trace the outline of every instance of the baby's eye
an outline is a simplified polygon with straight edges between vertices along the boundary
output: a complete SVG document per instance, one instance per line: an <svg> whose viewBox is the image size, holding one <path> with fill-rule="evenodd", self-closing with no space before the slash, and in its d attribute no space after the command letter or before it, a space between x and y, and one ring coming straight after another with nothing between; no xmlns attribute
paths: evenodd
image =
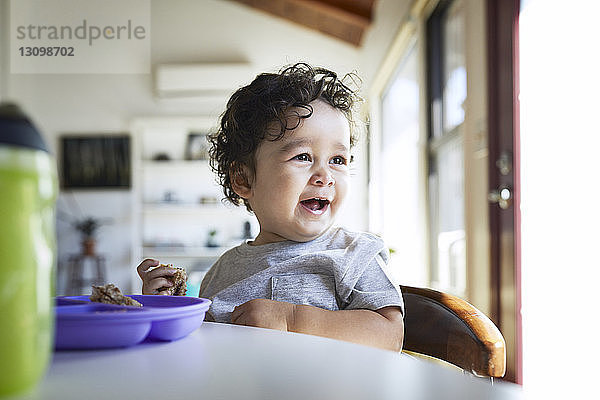
<svg viewBox="0 0 600 400"><path fill-rule="evenodd" d="M345 157L340 156L336 156L331 159L331 163L338 165L346 165L347 163L347 161Z"/></svg>
<svg viewBox="0 0 600 400"><path fill-rule="evenodd" d="M294 157L293 159L300 161L305 161L309 162L310 160L310 156L308 154L304 153L302 154L300 154Z"/></svg>

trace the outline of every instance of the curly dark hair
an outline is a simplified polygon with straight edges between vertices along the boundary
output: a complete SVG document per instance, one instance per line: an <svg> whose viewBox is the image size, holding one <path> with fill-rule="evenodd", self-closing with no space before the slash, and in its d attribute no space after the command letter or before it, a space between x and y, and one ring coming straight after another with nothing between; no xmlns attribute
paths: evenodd
<svg viewBox="0 0 600 400"><path fill-rule="evenodd" d="M362 100L358 94L358 89L354 90L347 85L358 86L361 81L355 73L346 74L341 80L335 72L322 68L314 68L303 62L282 68L278 73L261 73L250 84L239 89L231 96L224 112L221 116L219 130L209 136L211 147L209 151L211 168L216 173L226 199L236 205L245 204L248 211L252 211L249 203L235 192L232 186L233 178L240 173L244 177L243 165L255 173L255 153L261 141L266 139L274 141L282 138L286 132L297 128L303 120L310 117L314 112L310 103L319 98L342 112L350 122L351 140L351 147L355 144L360 126L354 119L355 107Z"/></svg>

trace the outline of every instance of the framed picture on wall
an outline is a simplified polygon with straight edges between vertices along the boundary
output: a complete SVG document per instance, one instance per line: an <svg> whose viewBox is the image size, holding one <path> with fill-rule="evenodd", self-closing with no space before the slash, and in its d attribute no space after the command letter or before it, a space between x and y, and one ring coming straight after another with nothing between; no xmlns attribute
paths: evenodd
<svg viewBox="0 0 600 400"><path fill-rule="evenodd" d="M185 157L186 160L208 160L209 154L208 155L210 144L209 146L208 138L206 133L190 132L188 135L186 146Z"/></svg>
<svg viewBox="0 0 600 400"><path fill-rule="evenodd" d="M61 187L65 189L107 188L126 189L131 187L131 172L130 139L128 134L120 135L80 135L76 136L66 135L61 137Z"/></svg>

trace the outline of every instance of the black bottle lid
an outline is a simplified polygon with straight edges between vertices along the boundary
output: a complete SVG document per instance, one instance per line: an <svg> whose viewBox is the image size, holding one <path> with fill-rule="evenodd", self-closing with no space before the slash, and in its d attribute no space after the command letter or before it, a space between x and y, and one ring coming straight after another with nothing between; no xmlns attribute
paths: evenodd
<svg viewBox="0 0 600 400"><path fill-rule="evenodd" d="M48 148L39 132L28 118L16 104L15 103L0 103L0 145L6 144L21 147L31 148L49 152Z"/></svg>

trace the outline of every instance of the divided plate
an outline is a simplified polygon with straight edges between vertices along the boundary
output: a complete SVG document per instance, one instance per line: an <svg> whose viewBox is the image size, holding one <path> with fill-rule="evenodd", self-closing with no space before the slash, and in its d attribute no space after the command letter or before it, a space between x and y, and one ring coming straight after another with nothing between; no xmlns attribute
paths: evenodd
<svg viewBox="0 0 600 400"><path fill-rule="evenodd" d="M89 349L123 347L131 346L139 343L146 339L153 340L172 341L185 337L200 326L211 303L209 299L180 296L146 295L131 295L132 298L143 304L143 307L123 306L91 302L88 296L62 296L56 298L56 320L55 349Z"/></svg>

